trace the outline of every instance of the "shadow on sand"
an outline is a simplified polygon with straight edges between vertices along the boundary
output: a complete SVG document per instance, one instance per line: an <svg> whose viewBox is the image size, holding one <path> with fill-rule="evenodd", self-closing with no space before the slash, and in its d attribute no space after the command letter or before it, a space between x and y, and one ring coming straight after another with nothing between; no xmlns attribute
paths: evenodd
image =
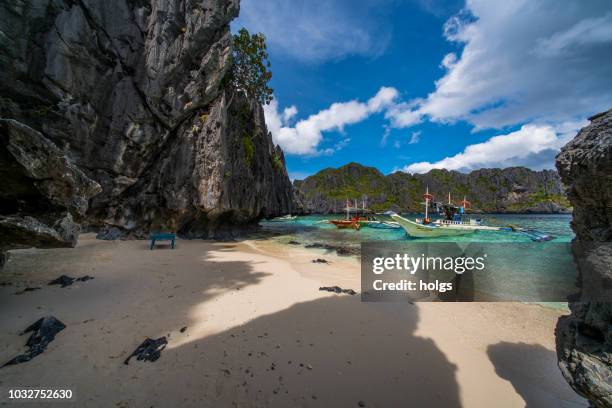
<svg viewBox="0 0 612 408"><path fill-rule="evenodd" d="M495 368L496 374L510 382L516 391L524 399L526 408L555 407L584 407L588 406L587 402L579 403L580 399L564 381L558 368L556 354L540 345L520 343L501 342L488 347L487 353ZM555 377L559 377L559 381L549 381Z"/></svg>
<svg viewBox="0 0 612 408"><path fill-rule="evenodd" d="M432 340L414 335L418 322L418 308L408 305L399 313L386 305L361 303L357 297L335 295L328 298L297 304L283 311L254 319L248 323L218 334L191 342L167 351L167 358L188 362L194 350L202 350L203 363L211 370L207 382L203 382L202 401L213 406L288 406L357 407L360 401L367 407L429 407L433 406L460 407L459 391L455 376L456 367L448 361Z"/></svg>
<svg viewBox="0 0 612 408"><path fill-rule="evenodd" d="M197 243L179 243L175 251L125 251L112 257L104 266L114 274L97 273L94 284L66 292L42 290L53 313L65 321L68 327L57 339L50 350L33 362L16 366L1 373L3 384L34 385L70 384L81 395L83 406L126 403L132 406L297 407L356 407L362 405L368 407L460 407L459 389L455 376L456 369L430 339L415 335L419 321L418 308L407 304L403 309L391 304L360 303L358 296L336 295L296 304L278 312L260 316L224 331L203 337L191 336L190 327L202 323L194 320L194 309L209 307L220 293L234 292L237 300L243 301L241 289L263 283L268 275L253 261L217 261L214 255L198 249L189 253L186 247ZM123 355L132 351L145 337L167 333L183 340L175 346L167 348L156 363L122 364ZM22 315L20 322L11 317L3 320L0 329L15 333L21 323L51 311L26 307L25 297L8 297L6 316ZM225 310L222 315L231 321L241 312L237 310ZM43 259L28 261L30 267L44 265ZM58 263L67 274L75 266ZM232 251L231 247L216 246L211 250ZM192 268L197 268L197 273L184 273ZM178 330L183 326L189 327L184 333ZM292 291L291 286L279 290ZM8 350L6 358L16 350Z"/></svg>

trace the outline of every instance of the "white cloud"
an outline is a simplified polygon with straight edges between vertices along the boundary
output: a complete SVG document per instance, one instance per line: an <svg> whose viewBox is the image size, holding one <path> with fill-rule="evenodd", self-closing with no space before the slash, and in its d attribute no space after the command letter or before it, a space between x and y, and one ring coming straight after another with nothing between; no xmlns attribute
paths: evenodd
<svg viewBox="0 0 612 408"><path fill-rule="evenodd" d="M318 146L323 140L323 132L330 131L344 132L345 126L361 122L371 115L382 111L394 105L398 94L394 88L382 87L377 93L365 103L355 100L339 103L333 103L330 107L299 121L293 126L289 126L283 115L279 114L277 101L273 100L271 104L264 106L266 122L275 142L288 154L306 155L329 154L346 146L350 139L346 138L333 147L318 151Z"/></svg>
<svg viewBox="0 0 612 408"><path fill-rule="evenodd" d="M552 57L561 55L563 53L572 52L572 47L582 47L586 45L592 45L609 43L612 38L612 12L600 17L590 18L580 21L565 31L558 32L549 38L540 39L536 47L536 52L544 56Z"/></svg>
<svg viewBox="0 0 612 408"><path fill-rule="evenodd" d="M383 135L381 139L380 144L382 147L386 146L387 140L392 130L390 126L386 125L385 124Z"/></svg>
<svg viewBox="0 0 612 408"><path fill-rule="evenodd" d="M474 130L522 125L518 131L494 137L483 143L467 146L463 152L436 162L415 163L404 168L409 171L425 171L431 168L440 167L462 170L486 166L497 167L524 165L534 168L550 167L557 149L577 131L577 121L610 107L612 102L612 5L609 0L567 0L560 8L556 0L519 0L508 2L492 2L488 0L468 0L464 10L444 24L444 37L461 47L460 51L446 54L439 63L444 73L435 84L435 90L423 98L401 101L396 88L383 88L366 103L355 100L333 104L317 113L294 123L298 110L292 106L279 113L276 101L265 108L266 120L275 140L289 154L311 155L331 153L344 146L337 144L325 149L320 148L326 131L343 131L345 127L364 120L379 112L388 120L380 144L385 144L392 128L407 128L427 120L446 123L466 121L474 126ZM359 24L351 24L360 19L353 14L337 13L339 5L353 4L347 0L335 0L312 6L293 4L298 0L259 2L244 0L243 21L255 21L268 29L271 43L298 58L317 61L354 54L365 54L372 38L369 31ZM421 136L412 134L410 143L415 144ZM336 20L339 24L329 28L325 22ZM280 22L279 15L291 14L295 14ZM361 46L355 46L353 39L363 39ZM304 17L299 14L302 8L308 9ZM266 19L267 12L274 15L271 21ZM424 0L424 8L431 0Z"/></svg>
<svg viewBox="0 0 612 408"><path fill-rule="evenodd" d="M414 131L416 132L412 132L410 140L409 139L409 144L416 144L418 143L420 139L421 131Z"/></svg>
<svg viewBox="0 0 612 408"><path fill-rule="evenodd" d="M450 53L445 55L442 61L440 66L446 69L452 69L456 63L457 61L457 57L455 53Z"/></svg>
<svg viewBox="0 0 612 408"><path fill-rule="evenodd" d="M555 127L548 125L524 125L517 131L507 134L495 136L484 142L467 146L463 152L436 162L419 162L406 166L401 170L411 173L424 173L435 168L452 170L465 171L486 167L496 167L523 166L535 169L554 168L554 159L560 147L568 141L584 123L570 122Z"/></svg>
<svg viewBox="0 0 612 408"><path fill-rule="evenodd" d="M444 33L447 40L465 45L459 57L447 54L441 62L447 73L436 82L436 89L417 108L407 106L395 116L406 118L395 122L397 126L410 126L423 114L435 121L448 122L466 120L479 128L496 128L528 122L557 123L587 116L610 107L612 103L612 76L609 68L612 64L612 2L604 0L567 0L561 8L557 0L492 2L488 0L469 0L463 12L446 21Z"/></svg>
<svg viewBox="0 0 612 408"><path fill-rule="evenodd" d="M264 113L265 117L266 126L273 136L278 134L283 124L283 117L279 114L278 109L278 103L276 99L274 99L268 104L263 106Z"/></svg>
<svg viewBox="0 0 612 408"><path fill-rule="evenodd" d="M392 127L397 128L403 128L413 126L423 121L423 115L417 110L418 100L407 103L400 103L390 106L385 114L385 118L389 120Z"/></svg>
<svg viewBox="0 0 612 408"><path fill-rule="evenodd" d="M283 122L288 123L297 113L298 112L296 107L292 105L292 106L285 108L283 112Z"/></svg>
<svg viewBox="0 0 612 408"><path fill-rule="evenodd" d="M381 87L375 96L371 98L368 102L368 107L369 111L374 112L379 112L384 109L392 105L398 96L398 92L395 88L389 87Z"/></svg>
<svg viewBox="0 0 612 408"><path fill-rule="evenodd" d="M390 39L392 28L385 17L390 13L394 0L364 0L357 2L350 0L312 0L308 1L296 0L241 0L240 16L232 25L237 28L243 26L253 32L262 32L266 35L268 44L273 51L278 51L301 61L318 62L343 58L350 55L373 56L381 55Z"/></svg>

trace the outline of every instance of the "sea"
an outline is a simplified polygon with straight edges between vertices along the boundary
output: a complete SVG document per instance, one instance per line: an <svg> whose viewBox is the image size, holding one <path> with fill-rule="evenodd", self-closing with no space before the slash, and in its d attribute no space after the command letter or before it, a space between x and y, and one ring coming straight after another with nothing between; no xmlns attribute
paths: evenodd
<svg viewBox="0 0 612 408"><path fill-rule="evenodd" d="M384 229L363 227L359 230L337 228L327 221L334 219L344 219L343 215L315 215L301 216L292 221L276 221L270 220L260 222L260 234L281 244L321 247L328 246L343 249L343 253L349 256L359 257L362 242L382 241L426 243L432 242L511 243L532 243L519 253L516 253L516 246L498 246L499 250L510 252L505 256L520 256L523 262L533 262L529 277L530 281L537 280L547 286L554 285L574 285L575 279L569 280L565 270L565 277L555 276L547 266L553 262L570 265L574 264L569 251L548 251L548 242L557 243L569 243L575 237L570 225L572 214L474 214L465 218L480 218L486 226L506 226L510 225L535 230L553 236L551 241L535 244L530 237L522 233L510 231L479 231L473 234L453 237L419 238L410 238L403 229ZM507 270L496 271L496 276L485 289L498 299L512 299L525 283L524 277L515 276L510 264ZM525 303L536 303L546 307L563 310L567 310L567 303L563 301L541 301L536 300ZM406 219L422 218L424 214L402 214ZM388 216L376 216L377 220L392 221Z"/></svg>
<svg viewBox="0 0 612 408"><path fill-rule="evenodd" d="M479 231L474 234L452 237L422 238L417 239L408 237L403 229L381 229L364 227L359 230L347 229L339 229L326 221L334 219L343 219L344 215L311 215L298 217L295 221L264 221L260 222L262 232L269 234L281 243L288 243L293 240L304 244L321 243L327 243L349 247L358 248L363 241L396 241L415 240L427 242L532 242L529 237L521 233L500 231ZM481 218L485 225L496 226L514 225L519 227L534 229L553 236L552 242L569 242L575 237L570 225L571 214L478 214L470 218ZM406 219L423 218L424 214L402 214ZM376 216L380 220L392 221L390 217L382 216ZM436 220L435 215L429 218Z"/></svg>

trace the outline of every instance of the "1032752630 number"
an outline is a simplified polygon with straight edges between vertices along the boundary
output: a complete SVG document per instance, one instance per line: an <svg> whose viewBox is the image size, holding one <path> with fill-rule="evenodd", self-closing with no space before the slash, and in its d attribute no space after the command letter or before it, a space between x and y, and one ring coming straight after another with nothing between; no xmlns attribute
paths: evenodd
<svg viewBox="0 0 612 408"><path fill-rule="evenodd" d="M27 400L40 399L60 399L69 400L73 398L73 391L70 389L34 389L36 388L21 389L15 388L17 389L8 389L6 397L10 400L14 400L23 399Z"/></svg>

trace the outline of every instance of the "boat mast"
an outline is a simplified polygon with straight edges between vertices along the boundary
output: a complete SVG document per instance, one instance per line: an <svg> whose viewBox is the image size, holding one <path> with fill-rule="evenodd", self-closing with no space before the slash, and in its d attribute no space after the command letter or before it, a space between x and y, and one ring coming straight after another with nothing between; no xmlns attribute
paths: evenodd
<svg viewBox="0 0 612 408"><path fill-rule="evenodd" d="M429 201L432 200L433 200L433 195L429 194L428 188L427 186L426 192L423 196L425 200L425 217L423 220L423 224L429 224L430 221L428 217L428 209Z"/></svg>
<svg viewBox="0 0 612 408"><path fill-rule="evenodd" d="M348 197L346 200L346 220L349 220L349 212L350 210Z"/></svg>
<svg viewBox="0 0 612 408"><path fill-rule="evenodd" d="M429 219L428 218L428 206L429 198L428 187L426 188L425 201L425 220Z"/></svg>
<svg viewBox="0 0 612 408"><path fill-rule="evenodd" d="M466 196L464 195L463 201L461 201L461 204L465 211L466 210L469 208L470 208L471 204L470 202L466 200Z"/></svg>

